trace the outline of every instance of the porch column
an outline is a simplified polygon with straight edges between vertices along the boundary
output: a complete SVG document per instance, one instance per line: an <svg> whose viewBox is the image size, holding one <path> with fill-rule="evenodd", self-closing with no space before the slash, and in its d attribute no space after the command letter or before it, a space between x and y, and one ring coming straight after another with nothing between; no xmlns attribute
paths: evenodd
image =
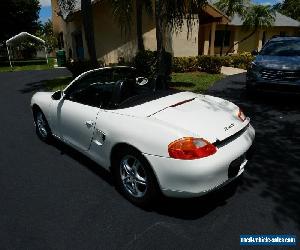
<svg viewBox="0 0 300 250"><path fill-rule="evenodd" d="M204 31L204 42L203 51L203 55L208 55L209 51L210 44L209 37L209 32L210 30L208 26L205 26Z"/></svg>
<svg viewBox="0 0 300 250"><path fill-rule="evenodd" d="M238 53L239 44L238 43L239 39L238 38L238 29L236 28L234 32L234 38L233 42L234 44L233 53L236 54Z"/></svg>
<svg viewBox="0 0 300 250"><path fill-rule="evenodd" d="M262 45L263 35L263 30L259 30L258 33L258 39L257 50L260 51L262 47L263 43Z"/></svg>
<svg viewBox="0 0 300 250"><path fill-rule="evenodd" d="M211 25L210 41L210 55L214 55L215 54L214 51L215 35L216 29L216 24L214 21Z"/></svg>

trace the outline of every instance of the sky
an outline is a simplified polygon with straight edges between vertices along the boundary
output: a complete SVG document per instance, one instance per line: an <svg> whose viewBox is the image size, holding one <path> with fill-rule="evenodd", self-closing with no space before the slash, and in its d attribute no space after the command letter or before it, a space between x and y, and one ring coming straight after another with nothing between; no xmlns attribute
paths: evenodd
<svg viewBox="0 0 300 250"><path fill-rule="evenodd" d="M41 7L40 16L40 21L44 22L48 20L50 18L51 20L51 0L40 0ZM253 2L261 4L267 4L272 5L276 3L283 1L281 0L252 0Z"/></svg>
<svg viewBox="0 0 300 250"><path fill-rule="evenodd" d="M40 16L40 21L43 22L48 21L46 20L51 19L52 14L51 9L51 0L40 0L41 7Z"/></svg>

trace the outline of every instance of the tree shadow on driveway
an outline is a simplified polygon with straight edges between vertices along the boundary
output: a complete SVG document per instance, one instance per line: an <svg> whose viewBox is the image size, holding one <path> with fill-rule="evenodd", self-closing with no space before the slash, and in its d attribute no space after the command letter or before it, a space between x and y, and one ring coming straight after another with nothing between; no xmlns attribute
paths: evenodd
<svg viewBox="0 0 300 250"><path fill-rule="evenodd" d="M46 91L47 89L46 85L46 81L36 81L38 82L34 82L26 84L24 88L20 90L19 91L23 94L31 93L39 91Z"/></svg>
<svg viewBox="0 0 300 250"><path fill-rule="evenodd" d="M53 146L58 150L59 150L61 155L67 155L85 167L90 171L105 181L110 185L113 186L114 184L112 176L109 171L108 171L78 151L72 148L66 144L56 139L52 139L51 144L51 146Z"/></svg>
<svg viewBox="0 0 300 250"><path fill-rule="evenodd" d="M299 96L293 94L267 93L257 93L254 95L247 95L245 89L245 76L243 74L228 78L225 82L217 83L208 93L231 101L240 106L252 120L251 122L256 130L256 137L255 141L256 149L254 156L251 162L251 168L248 169L242 185L238 192L250 192L255 189L259 189L259 194L262 198L271 199L274 205L273 216L274 221L280 226L284 224L289 219L297 224L300 229L300 107Z"/></svg>

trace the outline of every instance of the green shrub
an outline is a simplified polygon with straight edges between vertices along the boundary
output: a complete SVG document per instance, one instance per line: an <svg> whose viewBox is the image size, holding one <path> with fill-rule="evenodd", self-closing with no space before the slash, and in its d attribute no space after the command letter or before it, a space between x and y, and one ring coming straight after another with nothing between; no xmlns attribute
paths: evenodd
<svg viewBox="0 0 300 250"><path fill-rule="evenodd" d="M202 56L192 57L177 57L173 58L173 72L180 73L188 72L201 71L209 73L218 74L221 72L221 68L223 64L223 60L221 57L215 56L210 56L200 55Z"/></svg>
<svg viewBox="0 0 300 250"><path fill-rule="evenodd" d="M221 72L222 62L222 58L218 56L210 56L202 55L197 57L198 63L199 68L200 66L201 71L213 74L220 74Z"/></svg>
<svg viewBox="0 0 300 250"><path fill-rule="evenodd" d="M221 66L240 68L244 69L248 69L252 62L254 58L249 52L243 52L245 53L223 56L213 56L203 55L196 57L173 57L173 72L180 73L196 71L200 70L204 72L210 73L217 74L221 72Z"/></svg>
<svg viewBox="0 0 300 250"><path fill-rule="evenodd" d="M254 56L250 55L252 54L248 52L246 52L239 54L230 56L232 57L232 67L240 68L244 69L248 69L250 67L252 60L253 62Z"/></svg>
<svg viewBox="0 0 300 250"><path fill-rule="evenodd" d="M148 77L152 76L156 73L158 72L157 53L157 51L155 51L145 50L145 51L137 53L133 60L132 66L136 68L138 73L144 76ZM171 75L172 63L172 56L169 52L165 52L165 59L167 75Z"/></svg>
<svg viewBox="0 0 300 250"><path fill-rule="evenodd" d="M173 60L173 66L172 68L173 72L180 73L197 71L199 69L198 64L197 58L195 57L174 57Z"/></svg>
<svg viewBox="0 0 300 250"><path fill-rule="evenodd" d="M232 56L222 56L220 57L222 62L222 66L228 67L232 67L233 63L232 60Z"/></svg>
<svg viewBox="0 0 300 250"><path fill-rule="evenodd" d="M222 64L223 66L239 68L246 69L248 69L252 62L254 58L251 54L250 52L244 52L240 54L235 54L226 56L222 56Z"/></svg>
<svg viewBox="0 0 300 250"><path fill-rule="evenodd" d="M140 74L147 77L147 76L151 76L155 71L156 69L156 65L157 59L156 61L157 56L157 52L155 51L145 50L145 51L137 53L133 60L133 65L139 73Z"/></svg>

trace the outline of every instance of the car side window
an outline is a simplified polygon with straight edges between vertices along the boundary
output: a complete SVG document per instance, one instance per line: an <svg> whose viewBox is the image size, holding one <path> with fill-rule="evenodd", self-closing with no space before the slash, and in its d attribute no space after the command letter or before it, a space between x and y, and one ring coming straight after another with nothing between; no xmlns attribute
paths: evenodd
<svg viewBox="0 0 300 250"><path fill-rule="evenodd" d="M110 81L111 79L111 72L107 70L102 70L100 71L92 72L77 81L71 86L66 91L66 99L75 102L80 103L86 105L97 107L102 107L106 105L109 101L111 97L113 89L114 83Z"/></svg>

